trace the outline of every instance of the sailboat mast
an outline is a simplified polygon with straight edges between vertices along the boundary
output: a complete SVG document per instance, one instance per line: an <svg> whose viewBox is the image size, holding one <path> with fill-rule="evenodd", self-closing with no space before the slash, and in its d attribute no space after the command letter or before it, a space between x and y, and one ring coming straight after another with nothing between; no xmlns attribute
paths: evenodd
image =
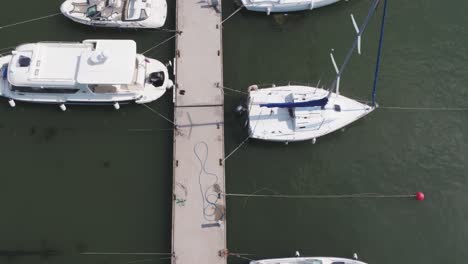
<svg viewBox="0 0 468 264"><path fill-rule="evenodd" d="M361 38L364 32L368 25L370 20L374 14L378 5L380 1L381 0L374 0L374 1L363 23L359 29L359 32L356 37L351 48L348 52L343 63L340 68L334 80L331 85L331 89L330 94L336 89L337 83L349 62L353 54L355 49L356 49Z"/></svg>
<svg viewBox="0 0 468 264"><path fill-rule="evenodd" d="M376 93L378 78L380 67L381 56L383 44L383 40L385 27L386 16L387 8L387 0L384 0L383 14L382 17L379 42L377 57L375 69L373 86L372 95L372 105L376 107Z"/></svg>

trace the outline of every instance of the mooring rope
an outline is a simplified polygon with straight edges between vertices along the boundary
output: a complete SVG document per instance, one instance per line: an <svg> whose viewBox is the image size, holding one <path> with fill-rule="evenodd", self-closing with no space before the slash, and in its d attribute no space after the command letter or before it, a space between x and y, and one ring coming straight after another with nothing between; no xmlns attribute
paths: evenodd
<svg viewBox="0 0 468 264"><path fill-rule="evenodd" d="M249 136L243 140L234 150L223 159L223 162L233 155L236 152L249 140L250 136Z"/></svg>
<svg viewBox="0 0 468 264"><path fill-rule="evenodd" d="M145 54L166 43L179 35L179 33L177 33L163 41L152 47L140 54Z"/></svg>
<svg viewBox="0 0 468 264"><path fill-rule="evenodd" d="M315 195L296 195L274 194L256 194L234 193L224 193L223 195L227 196L240 197L244 197L273 198L277 198L300 199L330 199L353 198L409 198L416 197L416 194L387 194L367 193L347 194Z"/></svg>
<svg viewBox="0 0 468 264"><path fill-rule="evenodd" d="M130 255L128 256L135 255L172 255L172 253L168 253L150 252L151 253L145 252L83 252L79 254L82 255Z"/></svg>
<svg viewBox="0 0 468 264"><path fill-rule="evenodd" d="M11 49L17 48L13 46L11 47L0 48L0 51L9 50L13 50Z"/></svg>
<svg viewBox="0 0 468 264"><path fill-rule="evenodd" d="M221 25L232 17L244 8L244 5L242 5L230 15L225 19L221 22Z"/></svg>
<svg viewBox="0 0 468 264"><path fill-rule="evenodd" d="M249 94L246 92L234 89L219 85L219 83L217 83L217 87L221 89L226 90L232 91L238 93L245 94Z"/></svg>
<svg viewBox="0 0 468 264"><path fill-rule="evenodd" d="M174 128L139 128L141 129L137 128L133 128L135 129L127 129L127 131L132 132L146 132L163 131L174 131Z"/></svg>
<svg viewBox="0 0 468 264"><path fill-rule="evenodd" d="M0 26L0 30L5 28L12 27L18 25L23 24L40 20L56 16L61 14L60 12L58 13L56 13L40 17L23 21L18 22L2 26Z"/></svg>
<svg viewBox="0 0 468 264"><path fill-rule="evenodd" d="M380 109L399 110L409 110L428 111L468 111L468 107L456 107L454 108L446 107L407 107L389 106L381 106L377 107Z"/></svg>
<svg viewBox="0 0 468 264"><path fill-rule="evenodd" d="M228 256L232 256L236 257L240 259L251 261L255 260L250 258L243 256L244 255L253 255L251 254L232 253L229 253Z"/></svg>
<svg viewBox="0 0 468 264"><path fill-rule="evenodd" d="M167 121L174 125L176 128L176 124L171 120L157 111L146 104L140 104L142 105L148 109L150 111L156 114Z"/></svg>

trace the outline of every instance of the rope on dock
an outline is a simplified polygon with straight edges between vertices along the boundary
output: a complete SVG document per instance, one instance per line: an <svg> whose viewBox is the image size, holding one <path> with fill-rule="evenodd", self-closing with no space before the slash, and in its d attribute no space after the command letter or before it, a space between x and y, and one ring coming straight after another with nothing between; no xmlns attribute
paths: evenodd
<svg viewBox="0 0 468 264"><path fill-rule="evenodd" d="M58 13L56 13L40 17L23 21L18 22L2 26L0 26L0 30L5 28L12 27L14 26L23 24L40 20L56 16L61 14L60 12Z"/></svg>
<svg viewBox="0 0 468 264"><path fill-rule="evenodd" d="M153 50L160 46L177 37L180 33L179 32L177 33L163 41L152 47L142 53L143 55L148 52Z"/></svg>
<svg viewBox="0 0 468 264"><path fill-rule="evenodd" d="M157 111L146 104L140 104L142 105L148 109L150 111L156 114L167 121L174 125L175 128L176 126L176 124L171 120Z"/></svg>
<svg viewBox="0 0 468 264"><path fill-rule="evenodd" d="M200 141L195 145L193 150L196 157L200 164L200 169L198 177L199 179L199 185L202 198L203 208L203 215L206 221L212 222L216 221L220 221L224 220L225 213L224 208L217 204L220 199L219 193L221 192L219 184L219 179L218 175L207 170L206 165L208 159L209 153L209 148L208 144L204 141ZM202 175L210 176L214 178L213 184L209 185L204 191L202 181ZM203 159L201 156L200 147L204 148ZM213 212L207 212L210 208Z"/></svg>
<svg viewBox="0 0 468 264"><path fill-rule="evenodd" d="M220 23L221 25L232 17L244 8L244 5L242 5L230 15Z"/></svg>

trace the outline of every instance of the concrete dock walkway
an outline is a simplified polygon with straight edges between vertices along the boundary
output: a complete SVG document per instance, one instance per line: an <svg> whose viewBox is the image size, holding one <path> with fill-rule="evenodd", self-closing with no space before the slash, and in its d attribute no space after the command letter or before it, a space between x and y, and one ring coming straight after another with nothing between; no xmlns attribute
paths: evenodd
<svg viewBox="0 0 468 264"><path fill-rule="evenodd" d="M223 84L222 53L222 34L220 25L222 17L220 12L221 8L221 0L177 0L177 30L182 32L178 37L176 43L176 88L174 117L177 128L174 133L173 188L172 242L173 264L227 264L226 257L223 253L226 246L226 225L224 196L218 196L225 191L224 152L224 101L222 89L217 88L217 84Z"/></svg>

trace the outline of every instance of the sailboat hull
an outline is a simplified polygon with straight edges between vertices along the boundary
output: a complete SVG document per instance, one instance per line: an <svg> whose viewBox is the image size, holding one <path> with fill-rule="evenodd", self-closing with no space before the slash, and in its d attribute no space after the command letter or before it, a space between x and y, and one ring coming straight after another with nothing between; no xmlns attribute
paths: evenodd
<svg viewBox="0 0 468 264"><path fill-rule="evenodd" d="M257 0L242 0L242 4L249 10L252 11L270 13L280 13L302 11L311 10L333 4L340 0L288 0L284 1L270 0L265 0L261 1Z"/></svg>
<svg viewBox="0 0 468 264"><path fill-rule="evenodd" d="M313 140L338 130L356 121L372 112L375 108L335 93L331 94L327 104L323 107L318 106L312 107L297 107L293 108L283 107L265 107L264 104L279 103L292 103L305 102L313 100L319 100L327 96L329 92L323 89L305 86L290 86L275 87L260 89L254 89L249 92L248 106L249 122L249 131L250 137L261 140L281 142L289 142Z"/></svg>
<svg viewBox="0 0 468 264"><path fill-rule="evenodd" d="M327 257L295 257L293 258L270 259L251 261L250 264L332 264L336 263L345 264L367 264L358 260L341 258Z"/></svg>

